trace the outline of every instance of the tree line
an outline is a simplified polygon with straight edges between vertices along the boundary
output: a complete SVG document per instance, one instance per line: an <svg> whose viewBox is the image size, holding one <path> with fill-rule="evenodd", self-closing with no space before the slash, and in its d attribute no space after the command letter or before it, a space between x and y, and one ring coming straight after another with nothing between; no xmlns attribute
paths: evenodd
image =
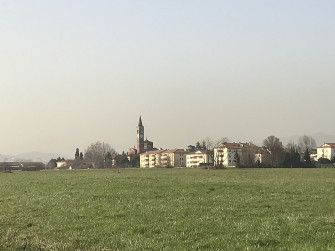
<svg viewBox="0 0 335 251"><path fill-rule="evenodd" d="M140 160L138 155L127 155L124 151L120 154L115 151L115 150L109 143L97 141L88 146L83 153L79 153L79 149L76 149L75 158L72 164L72 168L78 169L85 168L89 167L100 168L123 167L139 167ZM56 167L58 162L64 160L64 158L59 157L55 159L51 159L47 165L47 168L52 169ZM84 167L85 161L94 162L94 165L87 165Z"/></svg>
<svg viewBox="0 0 335 251"><path fill-rule="evenodd" d="M279 138L273 135L271 135L264 139L262 147L259 147L251 143L247 146L242 148L242 154L234 153L234 161L237 167L315 167L315 162L310 157L311 152L316 149L316 140L310 136L306 135L301 136L298 140L299 143L289 142L285 147ZM208 138L196 142L196 144L188 146L188 151L206 150L213 162L215 158L214 153L214 148L219 146L220 144L230 142L226 137L222 138L216 141L213 141ZM257 161L255 157L260 150L264 150L268 154L269 158L266 163ZM331 163L335 163L335 158L331 160L321 158L317 162L324 164ZM224 166L216 166L219 168Z"/></svg>

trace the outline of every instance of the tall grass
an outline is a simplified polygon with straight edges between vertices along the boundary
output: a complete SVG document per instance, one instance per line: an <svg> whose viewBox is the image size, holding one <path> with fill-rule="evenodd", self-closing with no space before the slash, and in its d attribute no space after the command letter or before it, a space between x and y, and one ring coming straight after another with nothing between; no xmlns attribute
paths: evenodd
<svg viewBox="0 0 335 251"><path fill-rule="evenodd" d="M335 169L239 169L216 170L182 169L124 169L119 173L113 170L54 171L0 173L0 250L257 250L335 250Z"/></svg>

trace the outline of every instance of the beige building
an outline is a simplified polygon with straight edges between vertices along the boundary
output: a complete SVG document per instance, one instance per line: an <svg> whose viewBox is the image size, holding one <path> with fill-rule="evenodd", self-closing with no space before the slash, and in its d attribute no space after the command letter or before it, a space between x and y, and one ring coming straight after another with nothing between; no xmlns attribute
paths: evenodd
<svg viewBox="0 0 335 251"><path fill-rule="evenodd" d="M324 158L331 160L335 157L335 143L324 143L323 145L317 148L317 159Z"/></svg>
<svg viewBox="0 0 335 251"><path fill-rule="evenodd" d="M198 151L186 154L186 167L193 167L191 168L199 167L199 165L203 163L207 163L212 164L213 162L212 158L209 153L209 152L204 150L200 150Z"/></svg>
<svg viewBox="0 0 335 251"><path fill-rule="evenodd" d="M161 160L161 153L165 151L166 150L154 150L152 151L148 151L144 153L140 154L140 167L143 168L153 168L159 166L160 166Z"/></svg>
<svg viewBox="0 0 335 251"><path fill-rule="evenodd" d="M140 154L140 167L143 168L166 167L170 166L173 167L185 167L186 165L186 151L182 149L172 149L170 150L158 150L150 151Z"/></svg>

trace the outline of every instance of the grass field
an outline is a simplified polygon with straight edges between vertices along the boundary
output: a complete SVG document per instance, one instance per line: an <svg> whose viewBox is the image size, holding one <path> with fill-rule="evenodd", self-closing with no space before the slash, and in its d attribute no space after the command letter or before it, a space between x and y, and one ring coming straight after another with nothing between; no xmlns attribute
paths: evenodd
<svg viewBox="0 0 335 251"><path fill-rule="evenodd" d="M335 169L238 169L216 170L188 169L156 169L152 170L124 169L119 173L114 170L49 171L31 172L0 173L0 250L335 250Z"/></svg>

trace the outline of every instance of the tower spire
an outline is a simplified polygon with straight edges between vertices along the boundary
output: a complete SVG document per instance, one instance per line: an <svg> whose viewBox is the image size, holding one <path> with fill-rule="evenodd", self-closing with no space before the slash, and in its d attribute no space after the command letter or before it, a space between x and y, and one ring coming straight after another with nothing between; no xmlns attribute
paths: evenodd
<svg viewBox="0 0 335 251"><path fill-rule="evenodd" d="M137 153L140 154L144 152L144 127L142 121L141 116L140 116L137 128Z"/></svg>

